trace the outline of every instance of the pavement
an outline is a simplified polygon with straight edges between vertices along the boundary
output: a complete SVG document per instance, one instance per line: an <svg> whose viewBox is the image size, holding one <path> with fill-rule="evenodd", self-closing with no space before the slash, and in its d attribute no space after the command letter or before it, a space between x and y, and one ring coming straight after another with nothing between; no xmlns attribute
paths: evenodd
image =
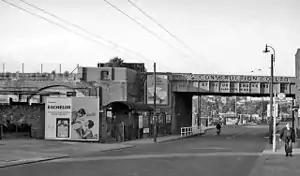
<svg viewBox="0 0 300 176"><path fill-rule="evenodd" d="M95 143L71 142L55 141L19 139L21 140L4 140L0 141L0 168L26 164L31 164L39 162L43 162L65 158L78 158L85 155L94 155L95 153L111 151L120 150L134 147L141 144L154 144L153 138L149 138L147 139L143 139L131 141L120 143L109 144ZM182 139L181 135L171 135L157 138L157 143L167 142ZM214 128L212 127L206 127L205 131Z"/></svg>
<svg viewBox="0 0 300 176"><path fill-rule="evenodd" d="M33 163L57 159L66 158L84 155L88 153L101 152L123 149L133 147L135 146L117 143L113 144L90 143L74 142L52 141L43 140L39 140L31 139L33 140L23 139L18 140L4 140L0 141L0 168L24 164L28 164Z"/></svg>
<svg viewBox="0 0 300 176"><path fill-rule="evenodd" d="M291 157L285 157L284 145L281 141L277 143L277 148L276 152L272 152L272 145L267 145L261 156L256 163L256 165L252 171L250 175L251 176L258 176L256 175L265 176L280 176L284 175L289 176L298 176L300 173L300 142L298 139L293 145L293 156Z"/></svg>
<svg viewBox="0 0 300 176"><path fill-rule="evenodd" d="M256 166L256 164L263 155L262 154L268 140L263 137L267 134L267 127L254 128L240 127L232 128L228 127L223 129L221 135L217 136L214 129L207 131L206 135L168 142L156 144L150 143L146 145L138 145L134 148L130 148L123 150L87 154L84 156L68 158L32 164L4 168L0 169L0 175L7 175L14 176L23 175L46 176L51 176L70 175L74 176L89 175L132 176L137 175L150 176L168 176L197 175L230 176L234 175L247 176L251 174Z"/></svg>
<svg viewBox="0 0 300 176"><path fill-rule="evenodd" d="M284 141L283 143L281 140L281 142L277 140L276 147L276 152L273 152L273 148L272 144L267 144L266 148L265 149L263 152L263 154L268 155L285 155ZM293 142L293 155L300 155L300 141L298 138L294 144Z"/></svg>

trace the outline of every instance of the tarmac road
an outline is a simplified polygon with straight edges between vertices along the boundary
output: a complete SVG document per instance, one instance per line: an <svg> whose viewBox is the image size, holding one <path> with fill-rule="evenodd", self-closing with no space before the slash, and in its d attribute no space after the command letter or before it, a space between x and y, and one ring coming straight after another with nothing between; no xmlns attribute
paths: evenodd
<svg viewBox="0 0 300 176"><path fill-rule="evenodd" d="M204 136L200 136L166 143L154 144L140 145L134 148L104 153L95 153L81 157L27 165L13 167L0 169L0 175L19 176L19 175L34 176L77 176L88 175L92 176L96 175L111 176L162 176L202 175L207 176L211 175L216 176L220 175L225 176L239 175L240 176L248 176L255 166L259 156L264 149L268 139L263 138L267 135L267 126L251 127L223 128L220 136L215 136L215 130L211 130Z"/></svg>

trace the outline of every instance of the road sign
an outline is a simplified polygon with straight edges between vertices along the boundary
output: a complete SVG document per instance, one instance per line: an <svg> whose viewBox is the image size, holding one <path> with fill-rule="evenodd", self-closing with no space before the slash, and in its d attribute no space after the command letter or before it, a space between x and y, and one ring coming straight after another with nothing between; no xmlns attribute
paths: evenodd
<svg viewBox="0 0 300 176"><path fill-rule="evenodd" d="M286 96L284 93L280 93L276 96L281 100L284 100Z"/></svg>
<svg viewBox="0 0 300 176"><path fill-rule="evenodd" d="M272 110L273 114L273 118L274 116L277 117L278 117L279 113L279 109L278 104L273 104L273 112ZM270 117L270 104L268 104L267 107L267 117Z"/></svg>

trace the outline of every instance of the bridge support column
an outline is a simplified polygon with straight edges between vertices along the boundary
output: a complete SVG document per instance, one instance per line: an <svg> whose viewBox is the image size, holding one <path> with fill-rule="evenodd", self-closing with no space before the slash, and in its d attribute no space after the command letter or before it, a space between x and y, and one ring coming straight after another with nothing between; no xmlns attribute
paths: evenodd
<svg viewBox="0 0 300 176"><path fill-rule="evenodd" d="M174 134L180 134L180 129L181 127L185 127L192 126L192 94L186 93L173 93L172 98L172 118L173 116L171 123L171 133Z"/></svg>

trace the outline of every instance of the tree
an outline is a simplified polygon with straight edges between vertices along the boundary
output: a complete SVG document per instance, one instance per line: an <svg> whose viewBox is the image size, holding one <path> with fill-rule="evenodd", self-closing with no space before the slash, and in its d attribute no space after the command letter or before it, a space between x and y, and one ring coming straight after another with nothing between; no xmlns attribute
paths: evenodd
<svg viewBox="0 0 300 176"><path fill-rule="evenodd" d="M106 63L105 66L112 67L122 67L124 62L121 58L117 57L115 57L111 59L110 58L109 62Z"/></svg>
<svg viewBox="0 0 300 176"><path fill-rule="evenodd" d="M57 74L56 73L56 71L54 70L50 73L53 75Z"/></svg>
<svg viewBox="0 0 300 176"><path fill-rule="evenodd" d="M70 73L68 72L70 71L65 71L64 74L65 77L68 77Z"/></svg>

